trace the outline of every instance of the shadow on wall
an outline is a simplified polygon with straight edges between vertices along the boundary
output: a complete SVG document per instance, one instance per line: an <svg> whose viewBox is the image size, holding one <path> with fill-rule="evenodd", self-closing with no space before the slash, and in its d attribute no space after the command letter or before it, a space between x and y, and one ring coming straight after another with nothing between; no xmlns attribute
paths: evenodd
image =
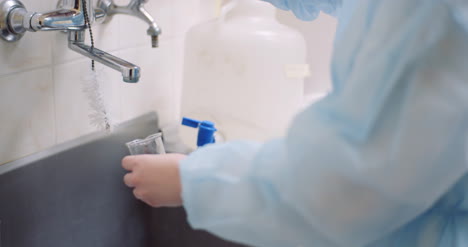
<svg viewBox="0 0 468 247"><path fill-rule="evenodd" d="M307 60L310 66L310 76L305 81L305 89L304 91L307 98L316 95L321 95L331 90L331 83L330 66L332 54L333 44L337 22L335 18L322 13L317 20L310 22L301 21L294 16L291 12L279 10L277 12L277 17L280 22L296 29L302 33L306 41L307 47Z"/></svg>

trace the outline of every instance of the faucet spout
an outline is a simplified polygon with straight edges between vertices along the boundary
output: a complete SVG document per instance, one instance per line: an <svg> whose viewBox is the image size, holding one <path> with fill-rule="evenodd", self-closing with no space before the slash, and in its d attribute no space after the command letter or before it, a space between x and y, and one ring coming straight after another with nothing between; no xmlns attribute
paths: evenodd
<svg viewBox="0 0 468 247"><path fill-rule="evenodd" d="M124 82L135 83L139 81L140 75L140 67L96 48L92 48L84 43L84 31L69 31L69 48L85 56L109 67L120 72L121 72Z"/></svg>

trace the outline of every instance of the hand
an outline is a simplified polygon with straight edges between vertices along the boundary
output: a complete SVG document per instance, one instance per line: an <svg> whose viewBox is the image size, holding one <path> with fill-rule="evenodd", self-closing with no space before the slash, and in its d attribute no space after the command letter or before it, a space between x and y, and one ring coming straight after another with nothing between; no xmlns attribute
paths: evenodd
<svg viewBox="0 0 468 247"><path fill-rule="evenodd" d="M124 176L124 181L127 186L131 187L136 198L141 200L154 207L173 206L179 206L182 204L181 191L181 184L179 172L179 162L187 156L180 154L167 154L165 155L138 155L125 157L122 161L122 167L130 172Z"/></svg>

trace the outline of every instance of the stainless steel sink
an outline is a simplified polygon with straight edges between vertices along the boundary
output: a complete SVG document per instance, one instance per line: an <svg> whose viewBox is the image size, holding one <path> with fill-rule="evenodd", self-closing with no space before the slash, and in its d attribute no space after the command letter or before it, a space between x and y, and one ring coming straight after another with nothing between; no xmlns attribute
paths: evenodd
<svg viewBox="0 0 468 247"><path fill-rule="evenodd" d="M130 189L124 186L122 179L125 172L120 165L120 161L128 152L124 144L129 141L147 136L159 131L157 114L151 113L124 124L111 134L92 134L10 163L0 166L0 247L152 247L161 246L168 247L175 246L232 247L240 245L224 241L205 232L192 230L187 223L183 208L167 209L153 209L134 199ZM171 148L173 152L178 150Z"/></svg>

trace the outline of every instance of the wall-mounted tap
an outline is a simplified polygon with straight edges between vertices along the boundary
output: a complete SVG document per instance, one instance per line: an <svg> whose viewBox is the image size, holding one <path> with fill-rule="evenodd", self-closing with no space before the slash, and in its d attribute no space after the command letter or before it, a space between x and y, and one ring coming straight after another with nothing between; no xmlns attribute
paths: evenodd
<svg viewBox="0 0 468 247"><path fill-rule="evenodd" d="M39 31L70 30L82 30L86 28L83 4L84 0L78 0L70 1L64 0L63 8L58 9L42 13L27 11L23 3L17 0L5 0L0 3L0 23L1 37L6 40L11 42L19 40L27 30L32 32Z"/></svg>
<svg viewBox="0 0 468 247"><path fill-rule="evenodd" d="M26 31L36 32L37 31L52 31L57 30L68 31L69 35L69 48L75 51L122 73L124 82L138 82L140 75L140 68L135 65L97 49L84 44L84 39L85 31L87 27L84 9L88 10L88 16L91 22L95 18L95 14L102 16L101 12L94 12L90 0L63 0L59 1L59 9L43 13L33 12L28 12L23 4L18 0L4 0L0 2L0 37L9 42L15 42L22 38Z"/></svg>
<svg viewBox="0 0 468 247"><path fill-rule="evenodd" d="M154 18L148 13L144 7L144 5L149 0L131 0L127 6L119 6L114 3L114 0L99 0L96 7L103 11L106 15L106 19L104 19L104 22L109 21L112 16L116 14L124 14L138 17L139 18L146 22L149 26L147 33L151 38L151 43L153 48L158 47L158 38L161 33L161 29L154 20Z"/></svg>
<svg viewBox="0 0 468 247"><path fill-rule="evenodd" d="M105 65L116 70L121 72L124 81L133 83L138 82L140 75L140 68L137 66L119 58L100 50L96 48L93 48L85 44L84 45L85 34L85 30L79 31L68 31L69 38L68 39L69 44L69 48L79 53Z"/></svg>

